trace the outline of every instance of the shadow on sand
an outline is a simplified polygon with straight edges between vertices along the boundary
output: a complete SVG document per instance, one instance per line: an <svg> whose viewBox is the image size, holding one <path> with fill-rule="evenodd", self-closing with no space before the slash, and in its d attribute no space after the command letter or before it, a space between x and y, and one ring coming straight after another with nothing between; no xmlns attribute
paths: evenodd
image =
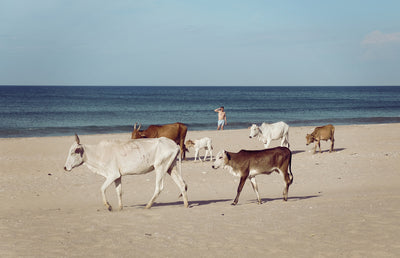
<svg viewBox="0 0 400 258"><path fill-rule="evenodd" d="M346 148L335 148L333 152L331 153L340 152L344 150L346 150ZM320 152L323 153L329 153L329 150L331 149L325 149L324 151L324 149ZM320 153L319 150L318 148L315 154L319 154Z"/></svg>
<svg viewBox="0 0 400 258"><path fill-rule="evenodd" d="M201 160L200 161L198 157L196 160L196 162L200 163L205 162L210 162L209 157L208 155L206 161L203 161L203 156L201 156ZM193 157L189 157L191 158L186 158L186 160L182 160L182 162L187 161L195 161L195 158ZM214 161L214 156L213 159L212 161Z"/></svg>
<svg viewBox="0 0 400 258"><path fill-rule="evenodd" d="M292 156L293 155L300 153L307 152L304 150L295 150L290 152L292 152Z"/></svg>
<svg viewBox="0 0 400 258"><path fill-rule="evenodd" d="M321 196L322 195L310 195L308 196L290 196L289 195L288 200L298 201L296 200L304 200L308 199L317 198ZM276 201L283 201L283 197L279 197L281 198L263 198L261 199L263 203L267 202ZM254 200L254 204L255 203L258 201Z"/></svg>
<svg viewBox="0 0 400 258"><path fill-rule="evenodd" d="M226 202L228 202L230 205L234 198L230 199L226 199L206 200L202 200L190 201L189 199L189 208L192 208L198 206L202 206L211 204L215 203ZM175 201L177 202L155 203L154 203L152 207L174 206L178 206L182 205L183 207L183 201ZM288 200L303 200L320 197L322 195L310 195L308 196L298 196L288 197ZM273 201L281 201L284 199L282 198L261 198L262 202L265 203ZM131 205L126 207L144 207L147 205L145 204L138 204L136 205ZM251 203L257 203L257 200L252 200ZM240 204L240 200L239 203L237 204Z"/></svg>

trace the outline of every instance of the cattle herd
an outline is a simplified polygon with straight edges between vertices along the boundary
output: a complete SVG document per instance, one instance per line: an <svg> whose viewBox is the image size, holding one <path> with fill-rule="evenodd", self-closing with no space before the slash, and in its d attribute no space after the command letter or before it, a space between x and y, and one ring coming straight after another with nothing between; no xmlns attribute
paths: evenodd
<svg viewBox="0 0 400 258"><path fill-rule="evenodd" d="M79 137L75 134L75 141L70 148L64 168L65 171L70 171L74 168L84 164L93 172L104 176L106 180L101 187L102 200L109 211L113 209L106 198L105 191L114 182L119 204L119 209L122 209L121 177L127 175L138 175L155 171L156 175L155 190L153 195L145 208L150 208L163 189L163 182L165 175L169 174L180 190L184 205L188 208L187 187L181 175L181 165L182 159L186 159L185 152L194 147L195 153L194 161L206 161L207 155L209 155L209 160L213 162L213 151L212 140L207 137L199 139L185 141L188 127L182 123L177 123L162 125L151 125L145 130L140 130L142 126L135 123L131 139L126 141L114 140L103 141L96 145L81 144ZM263 123L259 126L253 124L250 128L250 138L256 137L264 144L264 148L260 150L242 150L236 153L223 150L216 155L212 168L217 169L221 167L227 169L231 174L240 178L236 196L231 205L236 205L243 187L248 178L257 197L259 205L261 201L255 176L261 174L269 174L276 172L282 175L284 181L283 200L287 202L289 186L293 183L293 175L291 170L292 154L289 148L289 126L282 121L272 124ZM320 153L321 151L320 140L331 141L330 153L334 147L334 126L330 124L320 127L316 127L312 133L306 135L306 145L315 141L314 154L318 145ZM281 139L281 147L268 148L271 141ZM201 148L206 150L203 160L199 155Z"/></svg>

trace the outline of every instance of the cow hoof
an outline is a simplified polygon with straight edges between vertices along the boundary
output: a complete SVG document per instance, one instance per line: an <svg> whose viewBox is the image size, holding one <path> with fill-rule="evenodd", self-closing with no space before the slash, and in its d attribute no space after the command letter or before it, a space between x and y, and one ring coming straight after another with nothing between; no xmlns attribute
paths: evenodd
<svg viewBox="0 0 400 258"><path fill-rule="evenodd" d="M238 203L232 202L231 205L234 206Z"/></svg>
<svg viewBox="0 0 400 258"><path fill-rule="evenodd" d="M112 211L112 206L108 206L108 211L112 212L110 211Z"/></svg>

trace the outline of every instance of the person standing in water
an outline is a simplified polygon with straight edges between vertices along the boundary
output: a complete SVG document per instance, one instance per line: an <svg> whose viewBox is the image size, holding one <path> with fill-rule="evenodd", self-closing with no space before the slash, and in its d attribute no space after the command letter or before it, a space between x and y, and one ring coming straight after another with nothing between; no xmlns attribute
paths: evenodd
<svg viewBox="0 0 400 258"><path fill-rule="evenodd" d="M214 110L214 111L218 113L218 123L217 130L224 130L224 125L227 125L226 113L224 112L224 108L222 105L221 107Z"/></svg>

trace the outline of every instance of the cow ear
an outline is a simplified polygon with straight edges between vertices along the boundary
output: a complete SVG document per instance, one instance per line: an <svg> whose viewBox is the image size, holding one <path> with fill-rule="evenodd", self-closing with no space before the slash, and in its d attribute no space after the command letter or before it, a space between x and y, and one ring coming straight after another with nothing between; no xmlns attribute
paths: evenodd
<svg viewBox="0 0 400 258"><path fill-rule="evenodd" d="M80 154L81 158L83 156L84 150L82 147L80 147L76 149L75 152L75 153Z"/></svg>
<svg viewBox="0 0 400 258"><path fill-rule="evenodd" d="M225 151L224 152L227 157L229 161L230 159L231 161L231 157L229 153Z"/></svg>
<svg viewBox="0 0 400 258"><path fill-rule="evenodd" d="M80 144L80 140L77 134L75 132L75 140L77 144Z"/></svg>

